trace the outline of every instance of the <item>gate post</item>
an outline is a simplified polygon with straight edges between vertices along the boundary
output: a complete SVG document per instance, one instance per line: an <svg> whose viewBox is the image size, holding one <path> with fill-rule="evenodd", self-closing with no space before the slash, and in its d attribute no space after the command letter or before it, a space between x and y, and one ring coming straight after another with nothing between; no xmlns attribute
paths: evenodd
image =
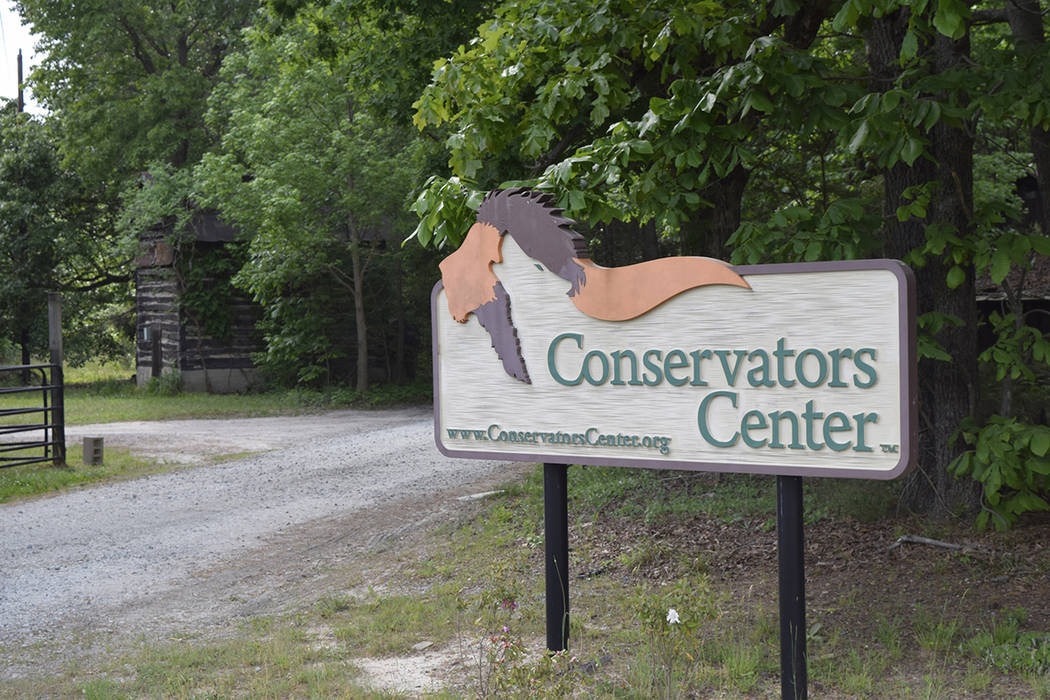
<svg viewBox="0 0 1050 700"><path fill-rule="evenodd" d="M63 365L62 308L61 295L56 292L48 292L49 359L51 366L51 382L53 386L52 417L54 445L53 454L53 465L64 466L66 462L66 446L64 424L64 386Z"/></svg>

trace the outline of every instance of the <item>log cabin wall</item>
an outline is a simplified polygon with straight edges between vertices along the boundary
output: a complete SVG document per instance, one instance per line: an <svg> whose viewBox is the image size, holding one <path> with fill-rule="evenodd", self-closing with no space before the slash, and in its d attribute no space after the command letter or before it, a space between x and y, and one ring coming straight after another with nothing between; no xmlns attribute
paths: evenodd
<svg viewBox="0 0 1050 700"><path fill-rule="evenodd" d="M217 393L241 392L250 389L259 382L258 374L251 356L263 349L261 334L255 328L261 317L261 308L243 294L236 294L229 301L230 324L228 333L222 338L213 338L202 332L199 321L183 311L181 316L178 355L178 365L184 389L191 391L207 391ZM198 255L220 247L224 244L198 241L196 245Z"/></svg>
<svg viewBox="0 0 1050 700"><path fill-rule="evenodd" d="M138 386L145 386L152 377L159 376L165 371L174 371L178 369L178 356L181 332L178 307L178 286L173 266L174 252L161 228L152 228L140 237L140 253L135 259L136 337L136 377Z"/></svg>
<svg viewBox="0 0 1050 700"><path fill-rule="evenodd" d="M231 299L231 324L225 338L212 338L201 332L199 323L179 307L181 289L176 269L176 252L171 245L171 229L169 225L153 227L140 236L140 252L135 261L136 303L136 378L139 386L146 386L151 378L178 371L183 390L228 393L246 391L258 385L260 378L251 356L263 349L262 338L255 325L261 316L260 308L244 296ZM196 239L193 245L201 252L217 249L232 239L237 232L218 221L214 214L200 213L190 222Z"/></svg>

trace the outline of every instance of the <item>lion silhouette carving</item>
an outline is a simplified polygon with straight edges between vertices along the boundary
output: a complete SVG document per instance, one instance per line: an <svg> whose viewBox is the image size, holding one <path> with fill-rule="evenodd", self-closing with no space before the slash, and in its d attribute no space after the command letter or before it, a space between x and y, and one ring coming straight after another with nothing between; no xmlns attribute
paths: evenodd
<svg viewBox="0 0 1050 700"><path fill-rule="evenodd" d="M617 268L601 267L590 260L584 238L573 229L573 221L562 216L562 210L553 207L550 196L520 188L491 191L480 205L476 220L460 247L439 264L450 315L461 324L473 313L491 338L493 347L508 375L526 383L531 383L511 313L511 299L493 270L493 264L502 262L502 238L509 233L525 254L570 284L567 295L579 311L595 319L612 322L626 321L640 316L686 290L707 285L731 285L750 289L748 283L724 262L710 258L686 256L664 258Z"/></svg>

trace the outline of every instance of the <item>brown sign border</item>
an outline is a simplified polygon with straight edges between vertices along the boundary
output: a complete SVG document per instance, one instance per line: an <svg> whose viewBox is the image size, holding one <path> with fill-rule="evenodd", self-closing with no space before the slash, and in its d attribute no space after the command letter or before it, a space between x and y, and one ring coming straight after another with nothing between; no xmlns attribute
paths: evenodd
<svg viewBox="0 0 1050 700"><path fill-rule="evenodd" d="M732 266L740 276L771 274L872 270L888 270L897 277L899 293L898 320L900 341L900 411L902 419L900 457L893 470L874 472L868 470L833 467L756 465L743 465L730 462L698 462L614 457L590 459L586 462L571 462L578 464L639 468L834 478L858 478L889 480L899 477L914 465L917 448L917 413L916 286L914 274L911 269L898 260L884 259ZM471 451L451 449L442 444L440 428L440 366L437 355L437 314L448 310L438 310L437 295L444 287L439 280L433 288L431 298L434 435L437 449L447 457L512 461L566 463L567 456L530 453Z"/></svg>

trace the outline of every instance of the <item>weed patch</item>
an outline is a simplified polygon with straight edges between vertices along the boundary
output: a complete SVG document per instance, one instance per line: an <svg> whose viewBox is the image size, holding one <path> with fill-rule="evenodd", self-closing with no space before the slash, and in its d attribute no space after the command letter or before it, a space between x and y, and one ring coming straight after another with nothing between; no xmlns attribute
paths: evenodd
<svg viewBox="0 0 1050 700"><path fill-rule="evenodd" d="M341 610L329 612L325 620L333 628L336 639L342 641L358 655L383 656L409 653L413 645L426 641L437 643L449 641L455 633L457 612L462 605L452 590L433 589L423 596L399 595L376 596L372 599L338 606Z"/></svg>
<svg viewBox="0 0 1050 700"><path fill-rule="evenodd" d="M1010 611L994 622L990 629L980 631L960 646L976 659L1003 673L1018 673L1028 676L1050 676L1050 633L1043 631L1024 631L1020 629L1024 616L1016 611Z"/></svg>

